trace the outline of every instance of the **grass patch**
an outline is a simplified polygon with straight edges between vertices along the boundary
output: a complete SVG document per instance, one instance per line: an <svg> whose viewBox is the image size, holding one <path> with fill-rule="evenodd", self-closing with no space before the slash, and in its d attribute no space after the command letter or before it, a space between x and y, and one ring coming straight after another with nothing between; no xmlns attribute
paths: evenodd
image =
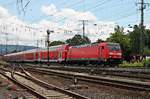
<svg viewBox="0 0 150 99"><path fill-rule="evenodd" d="M144 67L144 63L142 62L137 62L131 63L124 61L123 63L118 66L120 67L127 68L125 67L129 68L132 67L130 68L135 67Z"/></svg>
<svg viewBox="0 0 150 99"><path fill-rule="evenodd" d="M4 61L0 60L0 65L10 65L5 61Z"/></svg>
<svg viewBox="0 0 150 99"><path fill-rule="evenodd" d="M150 67L150 59L148 59L146 60L143 61L145 67Z"/></svg>

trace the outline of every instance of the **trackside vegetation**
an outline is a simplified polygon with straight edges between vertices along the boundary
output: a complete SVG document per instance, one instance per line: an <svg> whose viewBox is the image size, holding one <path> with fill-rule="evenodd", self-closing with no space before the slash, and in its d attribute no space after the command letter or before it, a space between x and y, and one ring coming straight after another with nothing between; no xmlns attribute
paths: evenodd
<svg viewBox="0 0 150 99"><path fill-rule="evenodd" d="M138 57L140 54L140 43L139 45L140 38L140 34L141 30L140 25L136 25L129 28L132 28L132 31L125 31L124 28L120 26L116 26L114 30L114 33L111 33L110 37L106 39L107 42L111 42L118 43L121 45L123 55L123 59L126 60L119 66L131 67L129 66L133 67L136 66L140 67L144 66L148 66L150 60L146 60L142 58L141 60L139 59L133 62L132 60L134 60L131 58L135 58L132 56ZM77 34L73 37L62 42L63 41L55 41L51 42L50 46L53 46L63 44L69 44L73 46L86 44L90 44L91 43L90 39L86 36L83 37L83 36ZM144 32L142 41L143 49L143 55L146 56L150 55L150 29L148 29L144 28ZM103 42L103 40L99 39L95 42Z"/></svg>
<svg viewBox="0 0 150 99"><path fill-rule="evenodd" d="M140 68L145 67L150 67L150 59L146 59L142 61L131 62L123 61L123 63L118 66L120 67L127 68L131 68L130 67L132 68L137 67L142 67Z"/></svg>
<svg viewBox="0 0 150 99"><path fill-rule="evenodd" d="M128 57L132 55L136 55L140 54L140 43L139 45L140 37L140 33L141 31L140 26L136 25L132 27L133 29L133 31L128 31L128 33L124 32L124 28L119 26L116 26L115 30L114 28L114 33L112 33L110 37L106 40L112 42L120 43L121 46L123 51L123 57L126 58L130 58ZM142 44L143 42L143 55L150 55L150 30L148 29L144 29L143 39Z"/></svg>
<svg viewBox="0 0 150 99"><path fill-rule="evenodd" d="M128 68L133 67L131 68L136 67L144 67L144 66L143 62L135 62L131 63L131 62L124 61L123 63L119 65L119 67Z"/></svg>

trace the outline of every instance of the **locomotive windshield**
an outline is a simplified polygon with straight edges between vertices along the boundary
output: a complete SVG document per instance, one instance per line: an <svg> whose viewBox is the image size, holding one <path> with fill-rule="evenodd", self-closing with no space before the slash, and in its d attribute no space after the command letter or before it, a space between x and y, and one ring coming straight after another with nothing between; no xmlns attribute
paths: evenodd
<svg viewBox="0 0 150 99"><path fill-rule="evenodd" d="M108 43L108 46L111 51L117 51L121 49L119 44L117 43Z"/></svg>

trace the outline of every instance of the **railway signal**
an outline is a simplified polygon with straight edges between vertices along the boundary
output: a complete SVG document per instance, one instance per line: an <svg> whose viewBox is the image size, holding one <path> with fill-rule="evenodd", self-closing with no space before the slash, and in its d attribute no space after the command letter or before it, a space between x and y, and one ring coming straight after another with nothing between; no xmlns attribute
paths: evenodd
<svg viewBox="0 0 150 99"><path fill-rule="evenodd" d="M52 31L48 30L47 31L47 54L48 52L47 56L48 64L47 62L48 66L50 65L49 62L50 58L49 53L49 49L50 43L49 39L50 33L51 33L55 32L51 30Z"/></svg>

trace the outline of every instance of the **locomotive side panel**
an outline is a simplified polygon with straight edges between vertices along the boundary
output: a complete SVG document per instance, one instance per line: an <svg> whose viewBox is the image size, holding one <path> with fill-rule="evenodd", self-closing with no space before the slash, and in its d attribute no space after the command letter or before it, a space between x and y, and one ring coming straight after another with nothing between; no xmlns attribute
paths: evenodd
<svg viewBox="0 0 150 99"><path fill-rule="evenodd" d="M69 61L70 60L84 60L82 61L87 60L98 60L99 56L98 54L99 50L98 51L98 46L88 46L86 47L78 47L80 48L73 47L69 49L67 60Z"/></svg>

